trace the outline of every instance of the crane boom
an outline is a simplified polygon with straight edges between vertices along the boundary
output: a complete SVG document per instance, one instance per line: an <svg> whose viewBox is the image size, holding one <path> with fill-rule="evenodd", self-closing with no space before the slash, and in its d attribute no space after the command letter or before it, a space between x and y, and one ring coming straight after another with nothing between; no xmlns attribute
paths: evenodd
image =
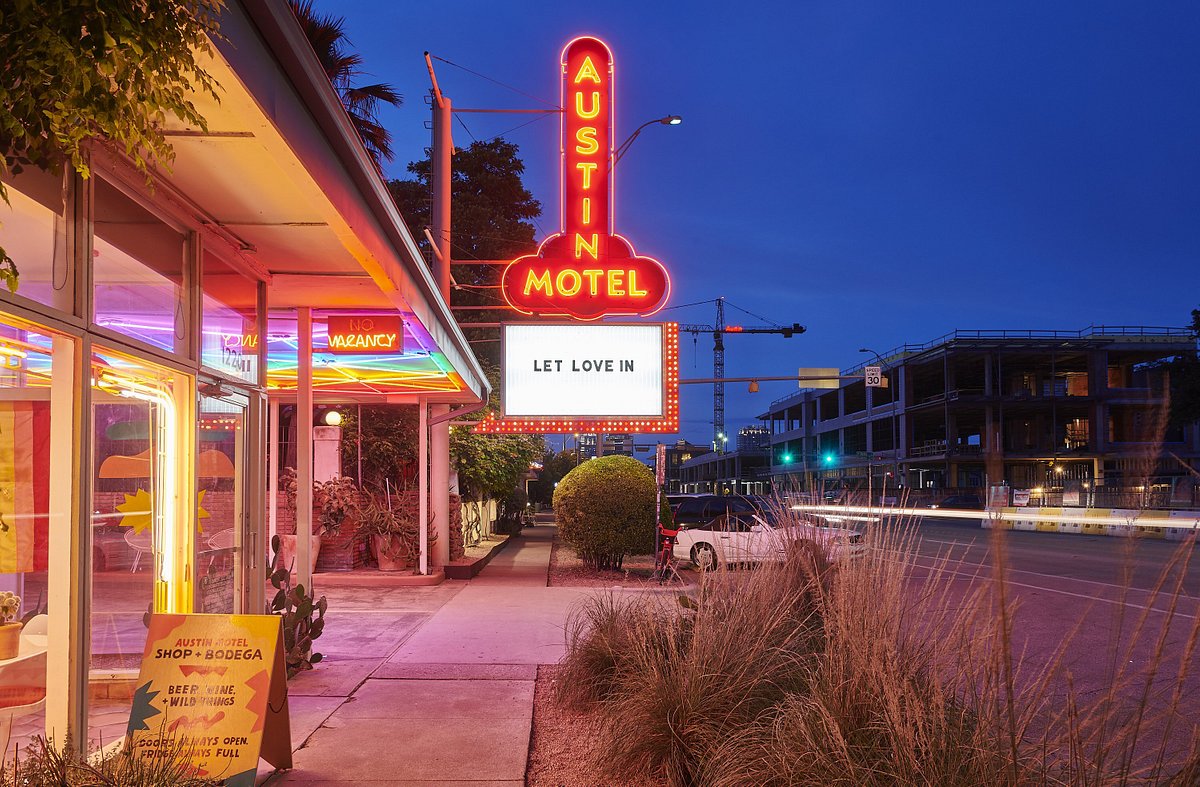
<svg viewBox="0 0 1200 787"><path fill-rule="evenodd" d="M704 333L711 333L714 341L713 390L713 437L714 449L718 452L724 452L724 444L728 438L725 432L724 377L724 336L731 333L776 334L789 338L796 334L804 333L806 328L796 322L788 326L755 326L727 325L725 321L725 298L716 298L716 320L712 325L698 324L679 324L679 331L696 335Z"/></svg>

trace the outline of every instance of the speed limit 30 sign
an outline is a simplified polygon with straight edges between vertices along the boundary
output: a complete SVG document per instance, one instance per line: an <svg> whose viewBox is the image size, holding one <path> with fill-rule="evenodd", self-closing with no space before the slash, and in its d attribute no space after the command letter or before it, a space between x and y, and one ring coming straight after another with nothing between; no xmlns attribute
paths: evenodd
<svg viewBox="0 0 1200 787"><path fill-rule="evenodd" d="M864 368L865 385L868 387L883 387L882 376L882 371L880 366L868 366Z"/></svg>

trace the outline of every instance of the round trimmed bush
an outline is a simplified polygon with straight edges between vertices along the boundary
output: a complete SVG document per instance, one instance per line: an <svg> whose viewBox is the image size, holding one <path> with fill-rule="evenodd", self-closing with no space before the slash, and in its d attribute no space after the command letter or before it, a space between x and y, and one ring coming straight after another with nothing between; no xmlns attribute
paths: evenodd
<svg viewBox="0 0 1200 787"><path fill-rule="evenodd" d="M599 569L620 569L625 555L642 553L653 547L656 489L654 474L647 466L630 457L615 455L590 460L576 467L560 481L553 494L553 506L561 537L573 548L585 563Z"/></svg>

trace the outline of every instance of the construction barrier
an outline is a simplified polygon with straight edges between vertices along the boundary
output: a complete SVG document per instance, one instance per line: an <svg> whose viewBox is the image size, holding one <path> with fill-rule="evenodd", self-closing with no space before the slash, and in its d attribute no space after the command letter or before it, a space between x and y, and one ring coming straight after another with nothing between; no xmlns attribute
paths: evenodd
<svg viewBox="0 0 1200 787"><path fill-rule="evenodd" d="M1045 507L1006 507L987 511L981 521L982 528L991 528L1087 535L1128 536L1179 541L1187 539L1200 530L1200 511L1186 511Z"/></svg>

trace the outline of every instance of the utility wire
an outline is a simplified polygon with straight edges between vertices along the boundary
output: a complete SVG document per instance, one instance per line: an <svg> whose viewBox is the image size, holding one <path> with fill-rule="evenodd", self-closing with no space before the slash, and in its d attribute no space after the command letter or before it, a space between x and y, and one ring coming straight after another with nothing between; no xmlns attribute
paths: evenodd
<svg viewBox="0 0 1200 787"><path fill-rule="evenodd" d="M716 299L710 299L706 300L672 306L667 307L659 311L664 311L708 304L715 303Z"/></svg>
<svg viewBox="0 0 1200 787"><path fill-rule="evenodd" d="M748 315L776 327L781 327L781 324L777 322L764 317L734 304L726 300L726 305L731 307Z"/></svg>
<svg viewBox="0 0 1200 787"><path fill-rule="evenodd" d="M486 80L526 97L556 109L562 109L557 104L550 102L521 90L498 80L458 64L436 55L431 55L432 58L451 66L458 68L480 78Z"/></svg>
<svg viewBox="0 0 1200 787"><path fill-rule="evenodd" d="M530 120L524 122L499 134L495 135L494 139L498 139L529 125L545 119L548 115L539 115Z"/></svg>
<svg viewBox="0 0 1200 787"><path fill-rule="evenodd" d="M471 138L475 142L479 141L467 126L465 122L460 115L454 115L455 118L461 126Z"/></svg>

